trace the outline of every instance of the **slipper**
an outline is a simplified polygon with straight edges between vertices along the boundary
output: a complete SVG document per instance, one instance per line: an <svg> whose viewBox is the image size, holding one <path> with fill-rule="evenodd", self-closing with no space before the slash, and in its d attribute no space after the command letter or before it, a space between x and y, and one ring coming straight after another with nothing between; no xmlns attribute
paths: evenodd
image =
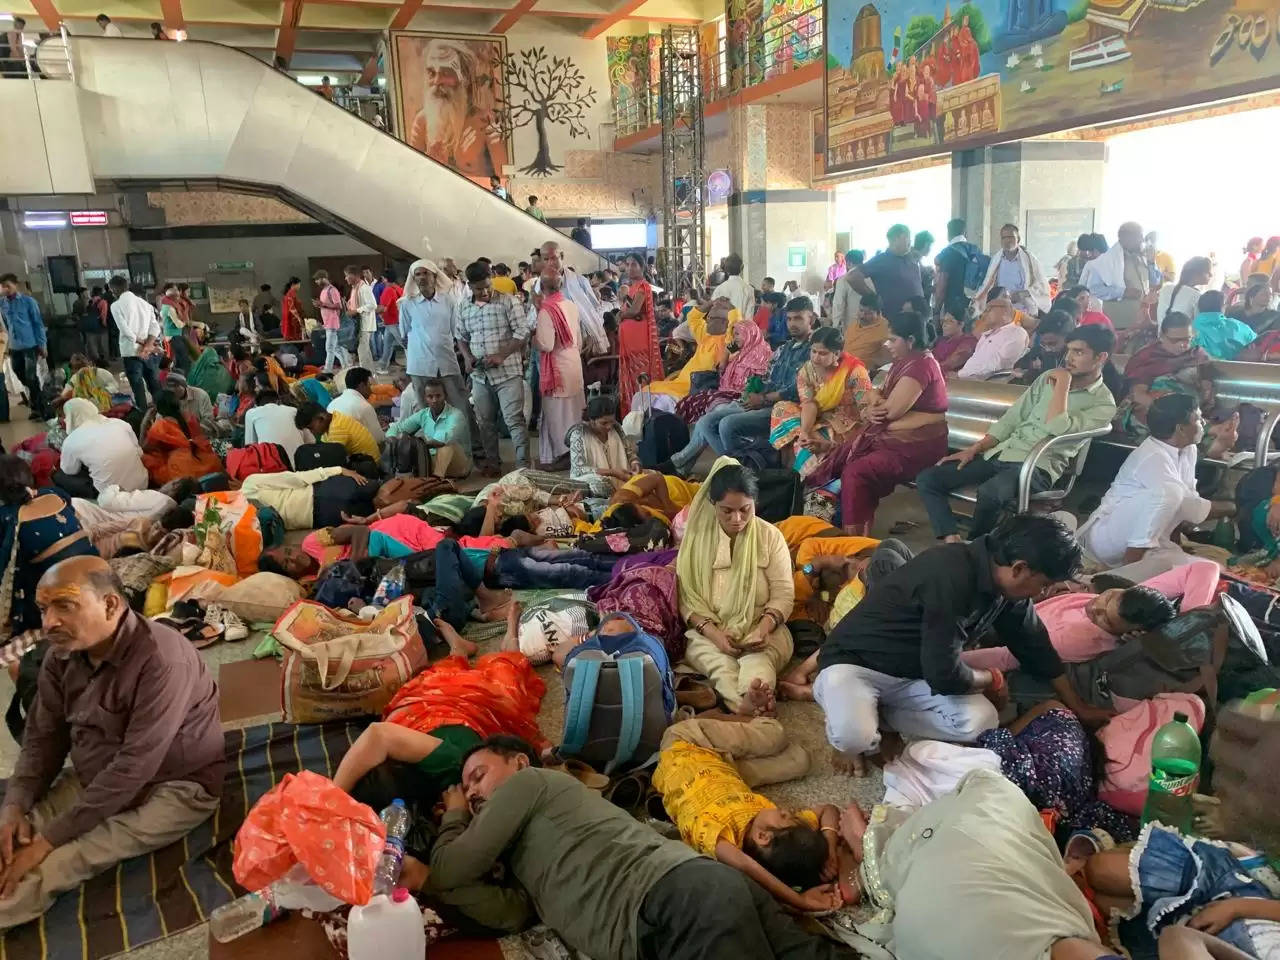
<svg viewBox="0 0 1280 960"><path fill-rule="evenodd" d="M189 640L196 649L204 649L216 643L223 638L224 628L220 625L207 624L203 619L197 618L176 619L162 616L155 621L176 630Z"/></svg>
<svg viewBox="0 0 1280 960"><path fill-rule="evenodd" d="M889 532L893 535L898 535L906 533L914 529L919 525L917 521L901 520L894 523L891 527Z"/></svg>
<svg viewBox="0 0 1280 960"><path fill-rule="evenodd" d="M666 810L662 794L650 786L650 790L644 801L645 812L651 819L660 821L671 822L670 817Z"/></svg>
<svg viewBox="0 0 1280 960"><path fill-rule="evenodd" d="M633 811L642 805L650 789L650 778L648 773L643 770L623 776L614 781L612 785L604 791L604 797L615 805L625 810Z"/></svg>
<svg viewBox="0 0 1280 960"><path fill-rule="evenodd" d="M544 765L546 769L559 770L568 774L578 780L585 786L594 791L601 792L608 786L610 781L608 777L595 771L590 765L580 760L569 758L556 763Z"/></svg>
<svg viewBox="0 0 1280 960"><path fill-rule="evenodd" d="M697 712L714 708L718 701L717 694L707 678L696 674L682 674L678 676L675 688L676 701L678 705L691 707Z"/></svg>

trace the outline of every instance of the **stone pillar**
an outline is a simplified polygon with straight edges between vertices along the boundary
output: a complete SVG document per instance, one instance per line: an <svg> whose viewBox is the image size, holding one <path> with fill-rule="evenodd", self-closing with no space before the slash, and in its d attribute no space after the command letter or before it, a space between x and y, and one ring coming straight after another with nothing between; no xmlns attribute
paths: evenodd
<svg viewBox="0 0 1280 960"><path fill-rule="evenodd" d="M998 249L1000 226L1010 222L1018 225L1025 245L1040 259L1047 273L1065 252L1066 242L1085 232L1096 231L1101 204L1106 157L1106 144L1099 141L1030 140L952 153L952 215L966 219L968 238L988 252Z"/></svg>
<svg viewBox="0 0 1280 960"><path fill-rule="evenodd" d="M834 249L834 237L830 231L830 191L811 189L811 134L801 141L798 130L809 130L809 111L789 107L754 105L729 110L729 154L735 190L727 200L730 248L744 256L744 276L757 288L764 276L773 276L779 290L787 280L797 280L803 290L820 290ZM789 248L804 246L807 260L803 269L789 267Z"/></svg>

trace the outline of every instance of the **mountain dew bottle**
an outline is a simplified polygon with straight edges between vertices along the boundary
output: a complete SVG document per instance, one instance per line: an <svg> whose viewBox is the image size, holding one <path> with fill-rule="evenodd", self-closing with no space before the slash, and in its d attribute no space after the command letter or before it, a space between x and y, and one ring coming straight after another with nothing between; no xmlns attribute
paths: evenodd
<svg viewBox="0 0 1280 960"><path fill-rule="evenodd" d="M1151 771L1146 801L1142 813L1142 823L1158 821L1187 835L1191 833L1194 818L1192 797L1198 785L1202 752L1198 736L1189 723L1186 713L1176 712L1172 721L1162 726L1153 737L1151 752Z"/></svg>

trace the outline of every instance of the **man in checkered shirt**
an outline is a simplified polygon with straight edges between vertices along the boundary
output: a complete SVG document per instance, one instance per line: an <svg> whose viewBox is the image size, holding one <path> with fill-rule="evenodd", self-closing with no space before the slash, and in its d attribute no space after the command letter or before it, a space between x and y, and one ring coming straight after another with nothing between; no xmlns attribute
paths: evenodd
<svg viewBox="0 0 1280 960"><path fill-rule="evenodd" d="M465 276L473 298L458 304L457 340L471 378L473 403L484 454L483 476L502 476L496 419L499 406L513 442L516 469L530 466L529 438L524 411L524 349L536 325L536 315L526 311L516 298L492 290L490 267L486 263L477 261L466 267Z"/></svg>

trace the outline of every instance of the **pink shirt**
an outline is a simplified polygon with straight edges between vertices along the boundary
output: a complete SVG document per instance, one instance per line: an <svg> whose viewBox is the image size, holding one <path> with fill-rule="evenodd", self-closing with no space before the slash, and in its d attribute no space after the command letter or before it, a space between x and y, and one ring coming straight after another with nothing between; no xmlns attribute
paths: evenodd
<svg viewBox="0 0 1280 960"><path fill-rule="evenodd" d="M847 273L847 267L845 263L833 263L829 268L826 279L827 284L832 284Z"/></svg>
<svg viewBox="0 0 1280 960"><path fill-rule="evenodd" d="M1094 624L1087 616L1086 608L1098 595L1091 593L1068 593L1036 603L1036 612L1046 627L1052 644L1064 662L1085 662L1110 651L1118 645L1119 638ZM1215 562L1204 560L1193 560L1143 582L1170 599L1182 598L1180 609L1184 611L1209 605L1216 596L1221 570ZM962 660L972 668L1010 670L1019 667L1018 661L1006 647L993 647L962 652Z"/></svg>
<svg viewBox="0 0 1280 960"><path fill-rule="evenodd" d="M330 284L321 291L318 299L321 304L320 312L322 317L323 327L327 330L338 330L340 326L340 313L342 301L341 295L336 286Z"/></svg>

